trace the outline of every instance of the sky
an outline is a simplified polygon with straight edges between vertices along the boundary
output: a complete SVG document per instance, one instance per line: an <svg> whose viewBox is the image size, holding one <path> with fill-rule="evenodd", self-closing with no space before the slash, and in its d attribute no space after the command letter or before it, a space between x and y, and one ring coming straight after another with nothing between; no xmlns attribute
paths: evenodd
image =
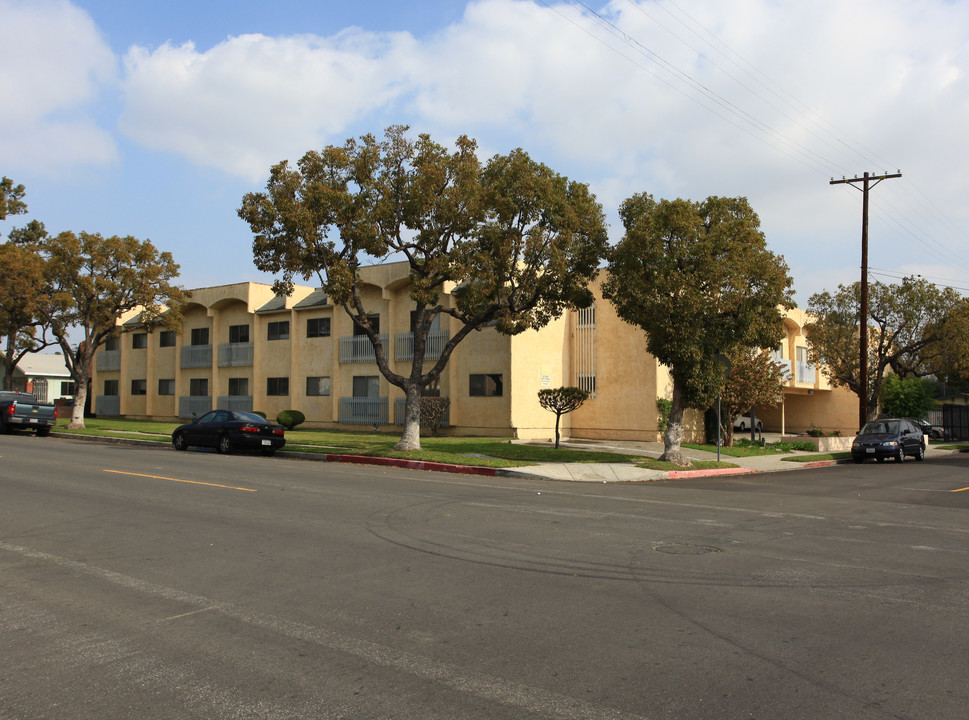
<svg viewBox="0 0 969 720"><path fill-rule="evenodd" d="M448 146L461 134L477 139L482 159L520 147L569 179L587 183L605 209L613 244L623 237L617 207L634 193L700 201L709 196L746 196L757 213L770 250L786 258L799 306L806 306L811 294L860 279L862 191L830 180L901 171L903 177L881 181L870 191L870 279L891 282L912 274L969 292L969 0L613 0L457 0L332 2L328 0L0 0L0 174L26 186L29 213L0 223L0 235L37 218L53 233L68 230L135 236L173 254L187 289L244 281L273 282L253 266L250 228L236 214L245 193L263 190L272 164L401 123Z"/></svg>

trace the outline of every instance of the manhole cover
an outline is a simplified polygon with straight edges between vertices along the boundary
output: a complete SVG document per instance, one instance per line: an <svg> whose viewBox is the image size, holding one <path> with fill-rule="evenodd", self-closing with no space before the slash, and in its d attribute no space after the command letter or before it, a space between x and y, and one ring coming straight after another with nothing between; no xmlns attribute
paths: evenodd
<svg viewBox="0 0 969 720"><path fill-rule="evenodd" d="M713 546L696 545L688 543L665 543L654 546L654 550L667 554L682 555L697 555L721 552L720 548Z"/></svg>

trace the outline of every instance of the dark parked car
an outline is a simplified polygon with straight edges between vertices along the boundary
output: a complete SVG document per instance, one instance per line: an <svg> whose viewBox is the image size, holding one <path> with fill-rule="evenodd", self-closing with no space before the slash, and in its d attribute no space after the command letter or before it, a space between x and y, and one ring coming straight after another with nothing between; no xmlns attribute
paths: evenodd
<svg viewBox="0 0 969 720"><path fill-rule="evenodd" d="M269 456L285 445L284 428L280 425L272 423L253 413L228 410L213 410L187 424L178 427L172 434L172 444L176 450L185 450L190 446L203 446L214 447L221 453L228 453L235 449L259 450L264 455Z"/></svg>
<svg viewBox="0 0 969 720"><path fill-rule="evenodd" d="M948 435L943 427L939 425L934 425L923 419L917 419L909 418L916 426L920 428L923 433L933 439L937 439L944 440L949 439Z"/></svg>
<svg viewBox="0 0 969 720"><path fill-rule="evenodd" d="M857 463L863 462L866 458L873 458L880 462L891 457L898 462L903 462L906 455L913 456L920 461L924 459L925 451L925 443L922 431L912 421L902 418L881 418L867 423L861 429L853 441L851 449L852 459Z"/></svg>

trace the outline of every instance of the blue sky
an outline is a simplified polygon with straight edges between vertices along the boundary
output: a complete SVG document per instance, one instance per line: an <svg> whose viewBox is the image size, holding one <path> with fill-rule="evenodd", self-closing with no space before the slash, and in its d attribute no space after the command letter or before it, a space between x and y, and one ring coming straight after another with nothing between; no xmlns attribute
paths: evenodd
<svg viewBox="0 0 969 720"><path fill-rule="evenodd" d="M501 0L411 2L235 1L0 0L0 173L26 185L30 213L0 225L0 233L35 217L55 233L65 229L138 236L174 253L187 288L270 278L252 267L249 229L235 214L244 193L262 188L272 163L401 122L448 144L461 133L477 138L483 157L519 147L572 179L588 183L607 211L613 242L623 234L615 210L625 197L645 190L660 198L746 195L759 215L771 249L787 258L801 305L814 292L858 279L861 194L846 186L829 186L829 178L902 169L903 178L884 182L871 192L871 260L875 280L916 273L938 282L969 289L969 137L969 2L878 0L796 2L696 0L586 2Z"/></svg>

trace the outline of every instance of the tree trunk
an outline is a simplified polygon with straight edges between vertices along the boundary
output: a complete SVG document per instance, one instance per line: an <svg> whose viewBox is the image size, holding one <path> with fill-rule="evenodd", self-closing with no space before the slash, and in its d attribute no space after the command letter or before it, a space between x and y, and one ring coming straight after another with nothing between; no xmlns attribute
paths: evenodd
<svg viewBox="0 0 969 720"><path fill-rule="evenodd" d="M682 388L674 377L673 383L672 404L667 425L666 433L664 435L664 453L658 460L686 467L692 467L691 463L681 451L683 432L682 422L684 411L682 403Z"/></svg>
<svg viewBox="0 0 969 720"><path fill-rule="evenodd" d="M556 412L555 437L555 449L559 449L560 433L559 428L560 424L561 412Z"/></svg>
<svg viewBox="0 0 969 720"><path fill-rule="evenodd" d="M421 389L415 382L408 382L405 388L405 411L404 428L401 438L395 446L393 450L408 452L421 449L420 434L420 405Z"/></svg>
<svg viewBox="0 0 969 720"><path fill-rule="evenodd" d="M71 413L71 420L67 426L69 429L84 428L84 411L86 404L88 391L86 378L83 383L76 383L74 400Z"/></svg>
<svg viewBox="0 0 969 720"><path fill-rule="evenodd" d="M93 362L93 355L89 357L86 344L82 342L74 355L72 366L75 385L75 394L71 420L67 427L71 429L81 429L85 428L84 417L84 412L87 400L89 379ZM61 343L62 348L66 351L71 350L65 343Z"/></svg>

